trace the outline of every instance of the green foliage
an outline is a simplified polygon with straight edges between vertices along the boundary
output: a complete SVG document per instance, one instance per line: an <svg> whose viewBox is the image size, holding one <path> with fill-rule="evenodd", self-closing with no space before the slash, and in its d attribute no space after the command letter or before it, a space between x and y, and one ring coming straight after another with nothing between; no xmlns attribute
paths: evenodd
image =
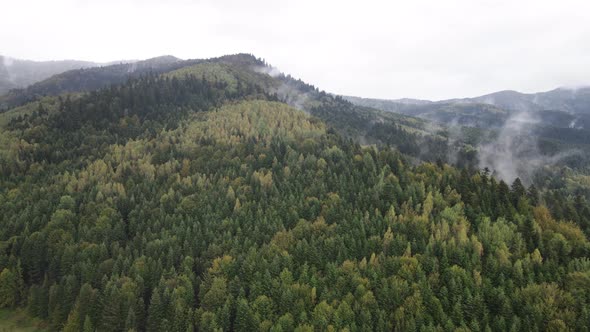
<svg viewBox="0 0 590 332"><path fill-rule="evenodd" d="M21 298L23 283L21 277L17 272L12 270L8 268L4 268L0 274L0 308L14 308L20 302Z"/></svg>
<svg viewBox="0 0 590 332"><path fill-rule="evenodd" d="M18 309L0 309L0 331L34 332L40 332L49 331L44 323L41 319L33 317L28 315L25 311Z"/></svg>
<svg viewBox="0 0 590 332"><path fill-rule="evenodd" d="M54 111L11 118L1 136L10 144L0 148L0 301L3 307L26 306L31 314L47 320L51 330L221 331L321 331L461 330L584 329L590 316L590 283L589 242L579 224L563 220L533 200L522 185L499 183L484 172L430 163L414 164L404 155L388 147L362 146L338 134L319 119L286 105L240 76L235 90L222 80L183 75L169 78L148 76L72 99L63 98ZM324 119L335 115L342 103L325 96L336 104L316 107L313 113ZM390 124L377 130L392 142L401 136L410 145L413 138L403 129L387 134Z"/></svg>

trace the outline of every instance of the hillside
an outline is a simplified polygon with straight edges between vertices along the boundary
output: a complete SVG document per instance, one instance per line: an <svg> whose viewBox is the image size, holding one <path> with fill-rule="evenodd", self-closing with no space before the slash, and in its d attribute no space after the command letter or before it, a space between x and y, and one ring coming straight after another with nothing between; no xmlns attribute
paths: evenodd
<svg viewBox="0 0 590 332"><path fill-rule="evenodd" d="M455 167L436 157L455 150L466 154L453 160L471 160L468 140L451 143L449 129L421 119L358 106L284 74L276 74L261 59L243 54L212 59L178 62L120 81L121 67L111 67L113 74L90 92L87 84L73 90L48 89L52 92L0 114L0 308L25 308L30 315L43 320L51 331L320 331L584 330L590 317L590 242L590 206L584 197L551 192L550 198L517 180L509 184L495 179L488 171L469 167ZM97 75L81 71L74 75L84 82ZM549 199L562 210L547 209ZM66 74L63 82L77 82Z"/></svg>
<svg viewBox="0 0 590 332"><path fill-rule="evenodd" d="M14 91L0 99L0 107L3 103L5 109L12 108L49 96L55 96L65 93L76 94L94 90L114 84L124 83L128 79L153 74L162 74L165 78L181 80L189 75L215 83L225 85L227 92L266 93L292 106L329 120L330 124L341 133L364 144L390 145L415 158L431 161L439 160L454 162L455 157L448 159L449 155L458 155L460 165L474 165L473 150L468 141L448 144L449 138L442 127L433 132L432 128L438 128L418 118L391 114L372 108L359 108L341 98L331 96L311 85L279 72L259 59L247 54L237 54L217 58L197 60L181 60L169 56L156 58L129 64L124 64L73 71L60 74L21 90ZM242 92L247 85L251 90Z"/></svg>

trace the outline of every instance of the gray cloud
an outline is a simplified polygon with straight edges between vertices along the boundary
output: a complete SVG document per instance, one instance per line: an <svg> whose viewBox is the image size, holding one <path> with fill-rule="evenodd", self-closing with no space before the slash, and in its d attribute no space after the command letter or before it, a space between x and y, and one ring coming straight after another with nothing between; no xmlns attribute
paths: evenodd
<svg viewBox="0 0 590 332"><path fill-rule="evenodd" d="M342 94L386 98L408 97L434 99L479 95L497 90L512 89L528 92L547 90L562 85L586 85L590 76L590 21L587 16L590 6L587 1L510 0L388 1L271 1L173 0L169 1L105 0L100 2L85 0L7 0L2 3L3 18L0 22L1 53L16 57L37 60L74 58L102 62L123 59L140 59L171 53L182 58L199 58L239 52L253 53L286 72L331 92Z"/></svg>

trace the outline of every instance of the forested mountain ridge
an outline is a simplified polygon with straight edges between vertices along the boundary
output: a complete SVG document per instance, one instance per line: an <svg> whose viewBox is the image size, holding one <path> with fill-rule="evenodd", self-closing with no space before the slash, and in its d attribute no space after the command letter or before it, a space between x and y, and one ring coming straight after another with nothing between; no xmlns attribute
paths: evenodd
<svg viewBox="0 0 590 332"><path fill-rule="evenodd" d="M140 62L66 72L21 90L16 90L0 99L0 105L4 104L4 108L18 106L48 96L53 96L65 93L83 93L113 84L120 84L131 78L147 74L161 74L167 78L175 78L181 80L188 74L211 82L227 84L227 90L233 92L242 89L247 85L273 95L280 100L327 120L342 133L365 144L388 144L420 160L456 162L461 165L475 166L473 150L471 140L449 142L448 134L445 130L418 118L392 114L372 108L360 108L340 98L328 94L302 81L281 73L261 60L249 54L236 54L208 59L182 60L168 56L150 59Z"/></svg>
<svg viewBox="0 0 590 332"><path fill-rule="evenodd" d="M456 168L441 161L414 163L415 158L429 159L448 146L443 128L432 131L427 121L356 106L285 75L275 75L264 62L250 56L239 55L199 62L162 73L152 72L88 92L46 97L0 113L0 307L26 307L31 315L44 319L51 331L325 331L586 330L590 319L590 242L590 212L587 201L545 196L517 181L509 185L476 168ZM544 207L553 198L565 212ZM580 218L571 223L571 210ZM432 151L418 151L431 145Z"/></svg>

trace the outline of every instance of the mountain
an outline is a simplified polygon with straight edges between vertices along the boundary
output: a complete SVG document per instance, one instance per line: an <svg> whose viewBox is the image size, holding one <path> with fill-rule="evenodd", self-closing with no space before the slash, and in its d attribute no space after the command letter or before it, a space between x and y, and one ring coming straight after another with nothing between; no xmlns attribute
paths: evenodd
<svg viewBox="0 0 590 332"><path fill-rule="evenodd" d="M217 58L198 60L182 60L169 56L128 64L122 64L67 72L38 83L26 89L14 91L0 100L4 107L15 106L47 96L65 93L77 93L121 83L131 78L153 73L160 73L171 79L181 79L188 74L229 85L228 90L235 92L243 82L249 82L259 90L276 95L278 99L321 118L342 134L365 144L390 145L419 162L439 160L463 167L500 169L493 163L483 163L484 159L494 160L505 159L505 155L483 158L477 154L481 145L489 141L497 142L498 132L512 116L513 112L487 104L459 100L455 101L433 102L418 100L383 101L366 99L344 99L321 92L316 88L277 71L260 60L245 54L239 54ZM512 142L519 142L523 140L511 140L491 150L508 151L519 160L552 160L562 149L587 151L590 147L582 137L586 135L570 128L579 129L585 125L585 118L558 111L544 111L537 114L541 122L546 121L552 124L550 128L540 127L528 128L526 133L513 133L514 136L543 136L539 149L536 142L526 142L525 147L513 146ZM529 184L533 182L533 174L547 162L535 162L535 166L524 161L518 171L500 172L498 176L510 182L518 175ZM565 164L577 168L585 163L575 158L559 158L559 164ZM387 111L400 112L401 116ZM563 127L553 128L557 123Z"/></svg>
<svg viewBox="0 0 590 332"><path fill-rule="evenodd" d="M581 87L579 88L560 88L545 92L529 94L520 93L515 91L502 91L474 98L462 99L462 101L472 101L494 105L508 110L522 112L530 112L546 110L557 110L575 114L590 114L590 87Z"/></svg>
<svg viewBox="0 0 590 332"><path fill-rule="evenodd" d="M535 118L539 125L543 126L576 129L590 129L590 87L581 87L579 88L560 88L545 92L528 94L507 90L472 98L462 98L437 101L433 101L410 99L386 100L354 97L349 96L343 97L357 105L376 108L381 110L415 116L441 123L482 128L498 128L504 125L508 119L515 115L526 113Z"/></svg>
<svg viewBox="0 0 590 332"><path fill-rule="evenodd" d="M362 137L363 144L388 144L411 156L421 159L433 161L438 159L446 160L450 150L465 157L460 159L462 164L473 163L472 149L466 144L461 143L456 146L448 146L442 129L433 133L430 129L437 128L417 118L397 115L370 108L360 108L340 98L329 95L308 84L278 72L275 68L268 66L261 60L246 54L235 54L212 59L182 60L168 56L131 63L69 71L55 76L24 89L14 91L0 99L0 105L6 109L51 96L67 93L79 93L94 90L114 84L121 84L129 79L151 74L160 74L169 79L182 79L189 75L227 85L226 90L233 93L240 91L246 83L258 91L273 95L278 99L292 106L309 112L324 119L331 119L333 125L340 133L356 139Z"/></svg>
<svg viewBox="0 0 590 332"><path fill-rule="evenodd" d="M442 123L450 123L478 127L497 127L502 125L510 115L520 113L529 113L537 115L542 123L548 125L556 125L560 127L585 128L590 128L590 87L581 87L576 89L566 88L559 88L551 91L527 94L509 90L497 92L477 97L432 101L409 99L387 100L351 97L344 98L358 105L420 117Z"/></svg>
<svg viewBox="0 0 590 332"><path fill-rule="evenodd" d="M458 141L452 127L352 103L282 73L248 53L209 59L178 61L172 59L128 73L123 65L71 72L45 81L45 94L32 94L0 114L0 306L3 313L17 310L43 322L28 329L57 331L324 331L585 330L590 309L590 241L590 203L580 190L590 177L581 172L547 176L548 187L525 186L519 179L509 184L468 163L484 130L466 127Z"/></svg>
<svg viewBox="0 0 590 332"><path fill-rule="evenodd" d="M53 61L35 61L16 59L0 55L0 96L12 89L23 88L34 83L41 81L55 75L69 70L94 67L101 65L93 62L71 60Z"/></svg>
<svg viewBox="0 0 590 332"><path fill-rule="evenodd" d="M370 107L386 111L414 116L441 123L446 124L460 125L473 127L486 128L501 127L510 114L510 111L497 107L492 104L488 104L476 101L468 101L461 100L436 102L410 99L394 100L386 100L352 97L346 96L345 99L357 105L361 106Z"/></svg>

